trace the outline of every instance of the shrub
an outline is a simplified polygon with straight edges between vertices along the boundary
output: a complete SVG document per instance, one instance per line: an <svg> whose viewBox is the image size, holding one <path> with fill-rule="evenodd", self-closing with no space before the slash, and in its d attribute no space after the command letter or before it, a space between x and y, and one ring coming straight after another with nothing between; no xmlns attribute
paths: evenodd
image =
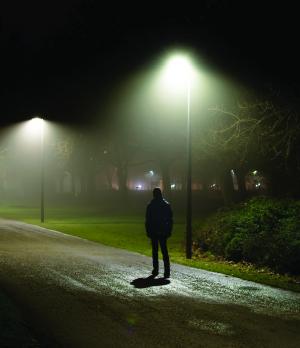
<svg viewBox="0 0 300 348"><path fill-rule="evenodd" d="M207 218L197 232L198 242L201 249L210 251L229 260L236 261L244 261L251 262L259 266L267 266L278 272L287 273L300 274L300 202L291 200L281 200L262 197L258 197L236 206L230 209L223 210Z"/></svg>

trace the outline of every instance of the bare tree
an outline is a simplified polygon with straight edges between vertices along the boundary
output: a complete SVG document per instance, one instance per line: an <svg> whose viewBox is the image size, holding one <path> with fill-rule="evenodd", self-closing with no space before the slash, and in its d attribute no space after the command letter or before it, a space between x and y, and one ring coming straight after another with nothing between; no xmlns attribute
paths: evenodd
<svg viewBox="0 0 300 348"><path fill-rule="evenodd" d="M231 202L232 186L232 180L230 181L230 170L233 168L237 176L241 197L243 197L245 192L245 175L250 169L258 166L269 175L276 168L287 174L287 171L294 172L299 170L299 157L295 156L299 148L300 122L298 113L287 107L286 108L280 107L270 100L256 101L251 100L250 102L240 102L233 106L229 107L220 105L209 108L209 116L204 127L198 130L198 135L196 143L198 160L203 161L209 159L214 165L219 173L220 180L226 203Z"/></svg>

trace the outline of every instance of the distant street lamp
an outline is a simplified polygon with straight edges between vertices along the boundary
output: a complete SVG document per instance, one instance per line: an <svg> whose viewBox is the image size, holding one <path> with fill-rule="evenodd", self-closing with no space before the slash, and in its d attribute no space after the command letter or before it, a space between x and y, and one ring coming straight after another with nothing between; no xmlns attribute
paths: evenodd
<svg viewBox="0 0 300 348"><path fill-rule="evenodd" d="M27 125L30 132L33 135L40 137L40 160L41 164L40 169L40 220L43 224L45 216L44 209L44 187L45 183L44 162L45 161L44 156L44 121L42 118L36 117L30 120Z"/></svg>
<svg viewBox="0 0 300 348"><path fill-rule="evenodd" d="M187 55L181 54L175 54L170 57L167 61L164 70L164 77L170 88L174 88L184 86L186 96L187 106L187 179L186 183L187 189L186 216L186 258L191 260L192 254L192 200L191 202L192 194L192 183L191 176L192 172L191 149L191 120L190 111L191 89L191 82L195 71L192 64L191 59Z"/></svg>

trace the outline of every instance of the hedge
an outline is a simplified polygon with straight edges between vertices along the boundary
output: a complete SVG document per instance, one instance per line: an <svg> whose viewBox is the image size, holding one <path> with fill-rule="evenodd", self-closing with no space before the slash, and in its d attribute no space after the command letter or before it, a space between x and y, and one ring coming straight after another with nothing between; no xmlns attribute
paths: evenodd
<svg viewBox="0 0 300 348"><path fill-rule="evenodd" d="M267 266L277 272L283 273L300 274L300 201L273 199L265 197L257 197L228 209L224 209L207 218L197 231L197 244L202 251L209 251L226 259L237 262L242 261L250 262L259 266Z"/></svg>

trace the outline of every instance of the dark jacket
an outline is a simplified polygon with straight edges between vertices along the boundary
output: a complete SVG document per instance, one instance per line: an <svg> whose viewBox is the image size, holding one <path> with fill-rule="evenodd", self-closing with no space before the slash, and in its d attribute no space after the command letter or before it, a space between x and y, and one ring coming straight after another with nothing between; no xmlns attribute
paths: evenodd
<svg viewBox="0 0 300 348"><path fill-rule="evenodd" d="M148 238L158 238L163 237L167 238L171 235L173 224L173 215L172 210L170 204L166 200L162 199L154 198L148 205L146 211L146 215L145 226Z"/></svg>

